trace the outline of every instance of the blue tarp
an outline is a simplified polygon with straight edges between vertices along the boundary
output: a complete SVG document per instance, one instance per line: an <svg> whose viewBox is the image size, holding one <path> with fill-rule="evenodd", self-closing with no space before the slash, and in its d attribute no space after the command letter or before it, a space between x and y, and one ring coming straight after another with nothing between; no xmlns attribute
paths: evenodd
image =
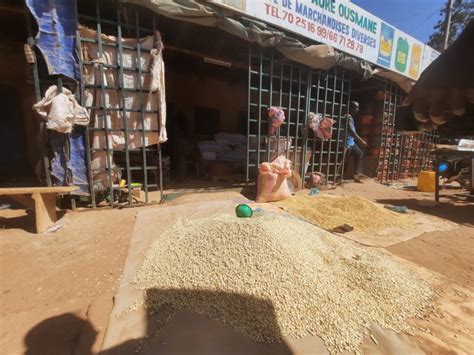
<svg viewBox="0 0 474 355"><path fill-rule="evenodd" d="M27 0L26 2L39 27L38 33L36 37L38 47L41 51L47 64L50 75L64 75L73 79L80 80L80 76L79 63L76 48L77 13L75 0Z"/></svg>
<svg viewBox="0 0 474 355"><path fill-rule="evenodd" d="M59 186L68 186L73 185L79 187L79 190L72 192L72 194L84 195L89 193L89 188L86 164L86 156L84 140L85 128L75 125L71 133L67 134L61 133L51 130L48 133L51 146L54 153L54 157L51 162L51 175L56 179Z"/></svg>

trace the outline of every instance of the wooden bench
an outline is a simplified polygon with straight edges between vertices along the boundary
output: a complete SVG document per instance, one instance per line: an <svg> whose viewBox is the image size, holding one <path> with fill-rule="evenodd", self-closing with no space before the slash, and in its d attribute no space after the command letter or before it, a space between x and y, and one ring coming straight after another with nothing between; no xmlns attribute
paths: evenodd
<svg viewBox="0 0 474 355"><path fill-rule="evenodd" d="M78 189L76 186L61 186L59 187L33 187L11 188L0 188L0 196L7 196L21 204L27 208L31 208L34 212L35 216L36 228L36 233L43 233L49 229L57 221L56 204L56 199L57 195L62 195L67 194Z"/></svg>

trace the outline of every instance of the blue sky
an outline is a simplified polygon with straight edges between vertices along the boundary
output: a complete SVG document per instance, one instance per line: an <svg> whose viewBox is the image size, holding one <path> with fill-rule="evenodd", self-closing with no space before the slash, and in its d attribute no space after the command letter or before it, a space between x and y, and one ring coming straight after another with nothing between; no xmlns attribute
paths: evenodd
<svg viewBox="0 0 474 355"><path fill-rule="evenodd" d="M433 28L440 18L439 12L446 0L352 0L353 3L384 20L415 38L426 43L433 30Z"/></svg>

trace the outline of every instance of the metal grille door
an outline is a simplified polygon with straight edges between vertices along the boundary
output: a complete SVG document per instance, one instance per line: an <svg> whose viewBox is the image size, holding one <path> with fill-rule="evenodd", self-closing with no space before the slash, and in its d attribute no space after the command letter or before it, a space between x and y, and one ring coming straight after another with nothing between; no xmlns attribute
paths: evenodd
<svg viewBox="0 0 474 355"><path fill-rule="evenodd" d="M318 173L325 174L327 183L334 183L341 178L344 168L344 154L346 135L346 114L348 109L350 86L350 75L343 69L335 67L329 70L315 70L284 59L276 51L252 46L249 51L248 136L247 181L256 177L260 163L269 162L281 155L292 161L293 170L297 171L304 180L309 174ZM324 142L314 136L313 132L307 129L309 112L319 113L335 120L331 139ZM275 134L270 134L269 129L268 109L273 106L282 107L285 113L286 120L277 130Z"/></svg>
<svg viewBox="0 0 474 355"><path fill-rule="evenodd" d="M395 133L395 127L396 111L402 102L402 93L398 86L387 81L385 81L383 116L380 151L377 177L380 182L392 181L399 178L399 173L401 165L402 151L402 135Z"/></svg>
<svg viewBox="0 0 474 355"><path fill-rule="evenodd" d="M146 37L153 47L159 41L155 15L135 6L123 6L117 1L104 1L96 0L94 10L82 14L79 8L79 22L91 29L77 39L82 53L81 66L83 77L80 87L80 94L82 105L89 109L93 120L88 128L87 138L89 174L93 206L97 194L106 193L110 198L112 206L119 191L128 191L128 204L133 203L132 183L140 184L144 192L145 202L149 203L149 191L154 189L160 191L163 198L163 182L161 148L157 138L160 131L158 96L151 92L150 88L143 85L151 77L150 68L145 68L146 59L150 54L151 49L145 45ZM97 58L88 58L83 54L87 49L97 54ZM95 80L88 80L88 73L95 73ZM125 187L119 184L119 180L126 180ZM87 101L88 95L93 97L92 102ZM142 20L147 24L142 26Z"/></svg>
<svg viewBox="0 0 474 355"><path fill-rule="evenodd" d="M152 103L150 90L142 86L142 80L136 80L136 85L132 87L125 85L126 78L132 76L140 78L150 75L149 69L144 69L143 58L151 50L143 46L143 38L149 37L154 45L157 41L156 16L143 8L121 4L119 0L108 1L107 0L77 2L78 24L83 26L78 33L85 29L95 35L84 37L79 35L77 39L77 51L82 54L86 46L96 46L98 56L92 60L83 60L79 54L82 80L77 83L65 77L47 75L45 62L40 55L32 66L32 74L38 102L50 85L55 84L59 94L63 85L75 93L81 105L90 111L92 120L83 137L89 189L92 207L96 206L98 199L106 199L112 207L119 201L119 195L124 195L129 204L134 203L133 191L137 186L144 191L145 202L149 203L149 192L154 189L159 190L163 199L163 182L161 150L160 144L148 144L153 136L157 137L160 131L159 112L156 103ZM50 165L47 158L50 153L50 132L46 132L44 124L41 124L43 142L41 154L43 158L46 183L50 186L55 183L60 184L65 183L61 181L54 182L50 174ZM31 21L27 21L30 33L28 41L32 47L35 43L31 29ZM123 140L119 144L114 144L110 138L114 134ZM89 82L87 73L96 72L95 82ZM94 157L103 152L101 164L95 164ZM88 92L92 92L94 97L92 103L86 100ZM105 176L102 183L98 184L96 178L100 175ZM140 59L126 60L126 56ZM111 102L111 97L116 97L115 103ZM120 180L126 180L126 184L120 184ZM65 133L63 139L69 139ZM117 118L114 123L112 116ZM132 139L137 143L131 144Z"/></svg>

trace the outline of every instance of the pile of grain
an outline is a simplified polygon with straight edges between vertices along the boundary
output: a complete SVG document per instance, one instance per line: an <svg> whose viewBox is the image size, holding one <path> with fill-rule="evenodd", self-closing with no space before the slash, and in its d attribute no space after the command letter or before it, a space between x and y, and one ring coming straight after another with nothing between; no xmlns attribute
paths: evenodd
<svg viewBox="0 0 474 355"><path fill-rule="evenodd" d="M353 226L356 231L369 231L391 227L408 228L412 226L414 222L413 216L400 214L386 209L381 205L376 204L364 198L357 196L345 197L297 195L280 202L274 203L278 206L291 213L304 218L308 221L328 230L346 224Z"/></svg>
<svg viewBox="0 0 474 355"><path fill-rule="evenodd" d="M379 252L360 248L304 221L272 214L242 220L228 214L190 221L184 225L177 225L164 232L152 245L136 278L139 288L146 289L146 306L153 311L170 304L175 307L190 309L225 323L258 342L275 342L286 336L296 338L311 334L320 336L331 351L356 350L363 338L367 326L372 322L396 331L408 331L407 318L421 315L431 296L430 288L404 267Z"/></svg>

